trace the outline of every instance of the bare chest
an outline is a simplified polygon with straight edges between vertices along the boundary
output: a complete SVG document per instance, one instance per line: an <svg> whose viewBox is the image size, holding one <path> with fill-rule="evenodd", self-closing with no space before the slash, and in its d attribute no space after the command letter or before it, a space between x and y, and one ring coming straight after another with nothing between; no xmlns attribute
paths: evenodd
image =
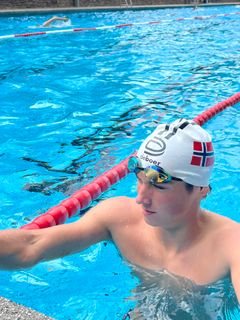
<svg viewBox="0 0 240 320"><path fill-rule="evenodd" d="M114 236L114 240L122 256L127 259L130 263L135 264L148 269L155 270L167 269L170 272L190 279L201 285L217 281L228 273L228 268L222 256L221 250L220 250L211 243L211 239L206 239L203 241L188 247L188 249L177 254L169 252L164 248L163 244L158 241L149 233L145 233L138 228L134 229L123 229L118 234Z"/></svg>

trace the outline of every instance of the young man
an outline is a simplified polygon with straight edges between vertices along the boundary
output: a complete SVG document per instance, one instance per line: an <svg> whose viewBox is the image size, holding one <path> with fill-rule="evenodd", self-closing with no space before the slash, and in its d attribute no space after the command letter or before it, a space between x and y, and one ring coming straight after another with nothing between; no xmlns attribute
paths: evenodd
<svg viewBox="0 0 240 320"><path fill-rule="evenodd" d="M150 270L158 270L165 269L174 274L185 277L200 285L212 283L230 274L233 286L240 302L240 255L239 251L240 231L239 224L227 218L200 208L200 203L210 191L209 181L214 159L213 149L210 135L194 122L181 119L169 124L159 125L153 133L145 139L138 151L137 156L129 160L129 168L136 173L138 184L138 194L136 199L121 197L114 198L104 201L89 211L80 219L74 223L38 230L8 230L0 232L0 268L13 269L30 267L41 261L52 259L81 251L93 244L106 239L114 242L122 256L132 264Z"/></svg>

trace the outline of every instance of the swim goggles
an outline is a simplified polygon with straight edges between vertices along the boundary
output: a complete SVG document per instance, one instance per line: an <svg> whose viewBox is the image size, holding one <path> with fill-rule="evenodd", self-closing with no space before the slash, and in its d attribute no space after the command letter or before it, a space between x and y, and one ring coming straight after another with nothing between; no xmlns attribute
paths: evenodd
<svg viewBox="0 0 240 320"><path fill-rule="evenodd" d="M145 175L148 179L151 184L157 187L164 183L168 183L173 180L181 181L181 179L177 178L174 177L169 174L160 167L154 165L143 168L143 167L139 158L135 156L129 158L128 163L128 170L137 174L141 171L144 171Z"/></svg>

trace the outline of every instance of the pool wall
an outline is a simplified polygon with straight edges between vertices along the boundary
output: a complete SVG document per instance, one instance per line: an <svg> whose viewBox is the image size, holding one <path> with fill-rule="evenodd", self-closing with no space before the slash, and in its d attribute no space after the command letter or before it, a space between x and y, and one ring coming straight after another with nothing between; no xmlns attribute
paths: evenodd
<svg viewBox="0 0 240 320"><path fill-rule="evenodd" d="M204 5L207 4L239 4L239 1L225 0L89 0L91 1L85 0L26 0L1 0L0 5L0 10L13 9L19 9L42 8L92 8L101 7L115 7L120 8L144 6L160 6L189 5L193 5L197 2Z"/></svg>

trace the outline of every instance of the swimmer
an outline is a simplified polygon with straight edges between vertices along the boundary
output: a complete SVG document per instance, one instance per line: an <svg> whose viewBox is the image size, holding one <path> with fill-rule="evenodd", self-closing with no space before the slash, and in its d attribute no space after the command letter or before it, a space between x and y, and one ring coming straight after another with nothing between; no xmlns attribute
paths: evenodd
<svg viewBox="0 0 240 320"><path fill-rule="evenodd" d="M210 178L214 162L214 153L212 139L209 133L191 120L180 119L168 124L161 124L142 142L135 157L129 159L129 170L135 173L137 180L137 195L136 199L121 196L105 200L91 209L76 222L35 230L8 230L0 231L0 268L5 269L14 269L29 268L40 262L61 257L79 252L100 241L109 241L114 242L122 257L126 259L130 264L154 271L162 269L179 276L187 278L199 285L210 284L230 275L233 286L239 302L240 300L240 254L239 250L240 236L240 228L237 222L201 207L201 201L209 195L210 189Z"/></svg>
<svg viewBox="0 0 240 320"><path fill-rule="evenodd" d="M66 22L70 20L69 19L68 17L63 17L53 16L53 17L49 19L42 24L43 27L47 27L52 26L50 25L56 21L62 21Z"/></svg>

